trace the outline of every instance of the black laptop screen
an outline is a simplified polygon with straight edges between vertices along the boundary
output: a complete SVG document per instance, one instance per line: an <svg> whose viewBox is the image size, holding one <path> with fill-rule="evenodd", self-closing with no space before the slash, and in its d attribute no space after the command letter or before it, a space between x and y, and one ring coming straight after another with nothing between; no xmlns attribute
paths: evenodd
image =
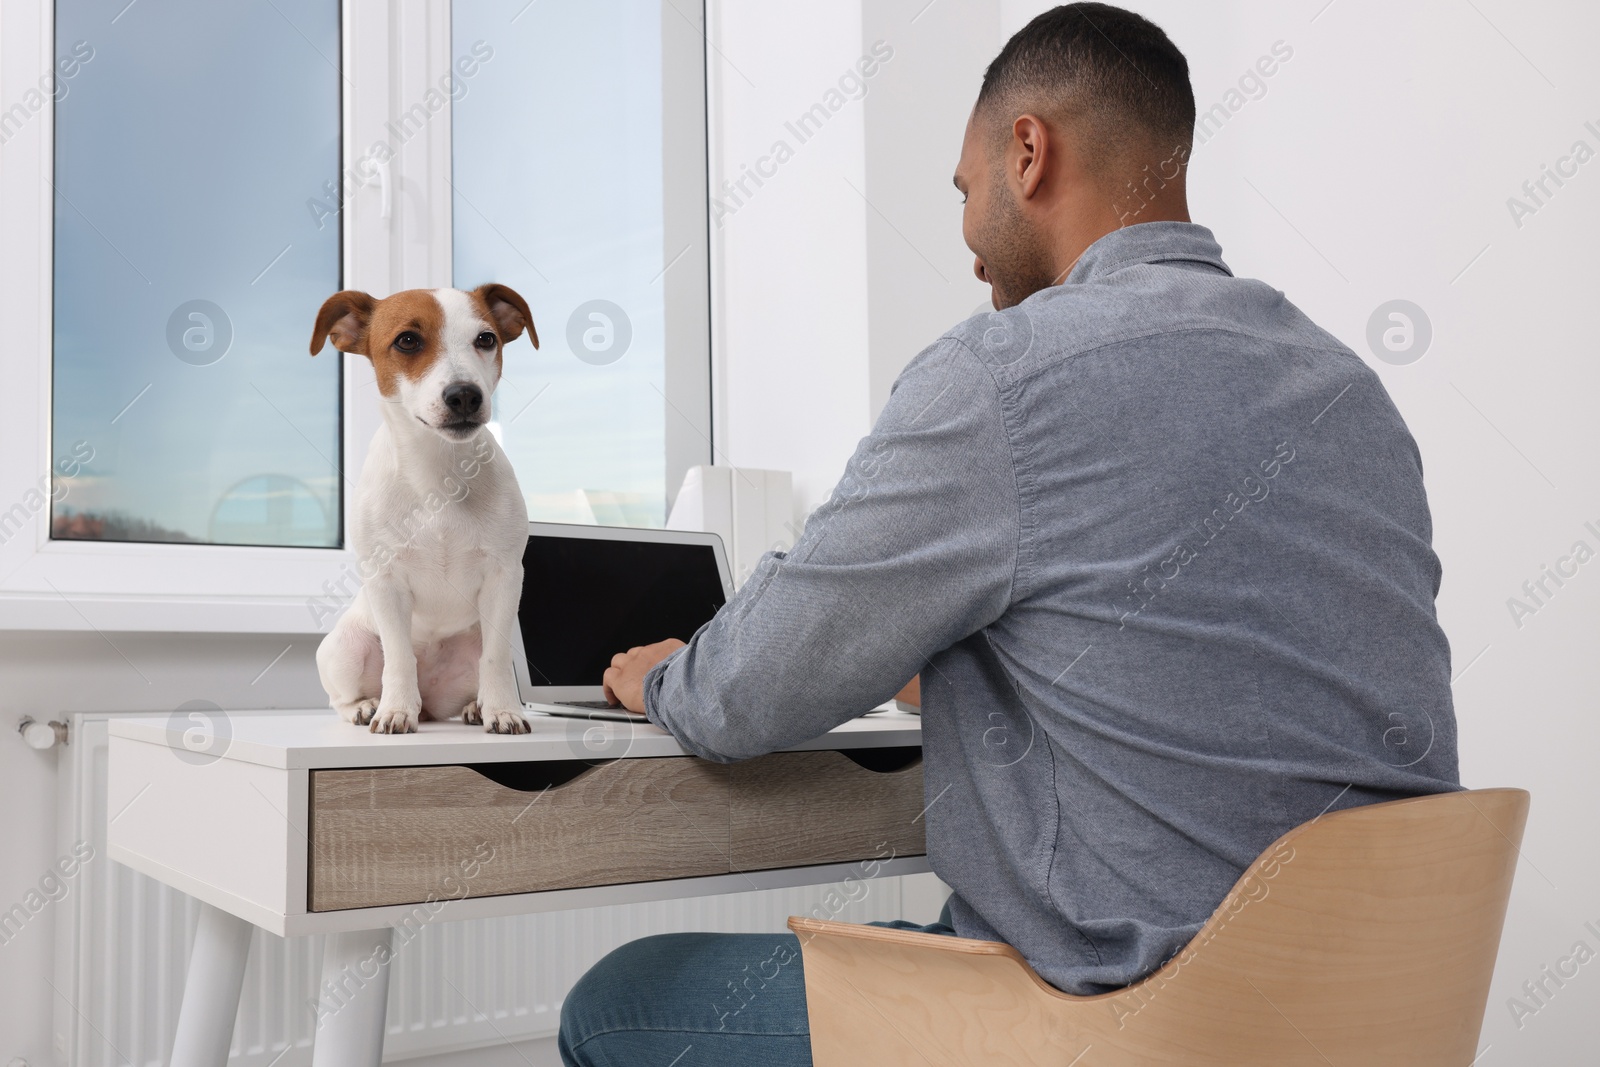
<svg viewBox="0 0 1600 1067"><path fill-rule="evenodd" d="M614 654L669 638L687 640L723 606L725 596L712 546L551 536L530 536L523 556L524 580L518 618L533 685L598 685Z"/></svg>

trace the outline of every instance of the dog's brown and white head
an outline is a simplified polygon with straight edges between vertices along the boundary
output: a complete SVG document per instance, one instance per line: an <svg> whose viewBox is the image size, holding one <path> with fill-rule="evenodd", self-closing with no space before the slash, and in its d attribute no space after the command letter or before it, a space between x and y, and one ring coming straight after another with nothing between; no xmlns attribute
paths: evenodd
<svg viewBox="0 0 1600 1067"><path fill-rule="evenodd" d="M504 346L526 330L535 348L539 344L530 312L523 298L507 286L489 283L470 291L453 289L407 290L378 301L363 291L346 290L327 298L317 316L309 351L314 357L328 340L340 351L363 355L372 362L382 396L401 405L410 416L450 440L466 440L490 419L489 399L501 377Z"/></svg>

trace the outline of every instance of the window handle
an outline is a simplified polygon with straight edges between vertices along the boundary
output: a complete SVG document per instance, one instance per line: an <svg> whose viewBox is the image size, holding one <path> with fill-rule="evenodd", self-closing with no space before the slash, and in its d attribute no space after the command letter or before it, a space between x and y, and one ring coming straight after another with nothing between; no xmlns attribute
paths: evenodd
<svg viewBox="0 0 1600 1067"><path fill-rule="evenodd" d="M391 162L387 160L375 161L376 178L379 186L380 198L380 218L385 221L390 220L392 213L392 185Z"/></svg>

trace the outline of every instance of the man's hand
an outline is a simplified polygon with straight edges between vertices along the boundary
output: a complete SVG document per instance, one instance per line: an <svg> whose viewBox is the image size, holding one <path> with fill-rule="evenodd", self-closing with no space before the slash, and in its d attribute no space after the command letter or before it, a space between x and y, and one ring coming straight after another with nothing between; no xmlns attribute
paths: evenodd
<svg viewBox="0 0 1600 1067"><path fill-rule="evenodd" d="M912 679L892 698L898 702L905 703L921 708L920 681L920 673L912 677Z"/></svg>
<svg viewBox="0 0 1600 1067"><path fill-rule="evenodd" d="M643 714L645 710L642 685L648 671L676 650L685 646L685 642L677 639L669 639L646 646L636 647L613 656L612 665L604 672L603 681L605 699L613 706L620 705L636 713Z"/></svg>

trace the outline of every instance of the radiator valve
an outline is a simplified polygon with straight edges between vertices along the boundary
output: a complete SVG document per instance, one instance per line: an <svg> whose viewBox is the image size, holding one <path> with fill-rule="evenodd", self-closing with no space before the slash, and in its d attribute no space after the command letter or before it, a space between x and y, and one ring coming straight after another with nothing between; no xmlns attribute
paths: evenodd
<svg viewBox="0 0 1600 1067"><path fill-rule="evenodd" d="M62 721L40 722L29 716L19 721L18 730L27 745L35 749L42 750L50 749L58 744L65 745L68 739L68 725Z"/></svg>

